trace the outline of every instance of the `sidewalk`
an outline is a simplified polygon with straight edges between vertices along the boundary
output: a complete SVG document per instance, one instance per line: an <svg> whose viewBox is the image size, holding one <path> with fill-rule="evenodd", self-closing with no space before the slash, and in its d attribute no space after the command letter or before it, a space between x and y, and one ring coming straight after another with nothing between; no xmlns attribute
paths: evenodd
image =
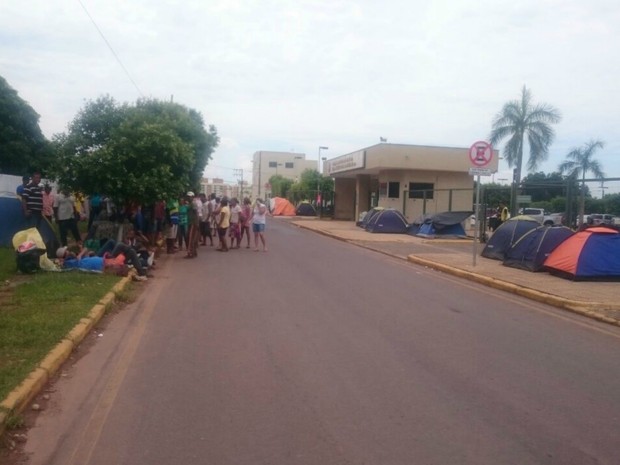
<svg viewBox="0 0 620 465"><path fill-rule="evenodd" d="M474 267L474 246L472 240L464 239L447 240L443 239L426 239L403 234L373 234L355 226L354 222L312 219L295 219L291 222L297 226L366 248L431 268L513 293L593 318L608 323L620 326L620 282L576 282L560 278L544 272L535 273L504 266L498 261L485 258L479 255L485 245L477 244L476 264Z"/></svg>

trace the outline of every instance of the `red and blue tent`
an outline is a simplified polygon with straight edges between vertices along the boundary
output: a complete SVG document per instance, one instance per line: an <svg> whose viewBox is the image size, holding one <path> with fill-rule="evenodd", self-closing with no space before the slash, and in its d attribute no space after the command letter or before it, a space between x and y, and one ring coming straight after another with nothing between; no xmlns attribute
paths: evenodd
<svg viewBox="0 0 620 465"><path fill-rule="evenodd" d="M604 227L592 227L579 232L562 242L549 256L543 264L550 272L576 280L599 279L620 279L620 232L615 229Z"/></svg>

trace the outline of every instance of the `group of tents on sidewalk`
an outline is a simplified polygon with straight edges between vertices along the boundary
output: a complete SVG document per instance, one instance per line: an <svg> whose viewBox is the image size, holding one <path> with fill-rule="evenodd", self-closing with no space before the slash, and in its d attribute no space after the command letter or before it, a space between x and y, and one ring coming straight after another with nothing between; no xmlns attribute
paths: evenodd
<svg viewBox="0 0 620 465"><path fill-rule="evenodd" d="M503 265L534 272L547 271L559 276L575 280L596 279L620 279L620 230L610 227L591 227L576 233L569 228L562 226L541 226L536 219L526 216L517 216L501 224L489 239L482 253L483 257L502 261ZM393 233L435 238L466 237L463 224L473 213L468 211L438 213L433 215L423 215L410 224L400 211L393 209L373 208L362 217L357 225L372 233Z"/></svg>
<svg viewBox="0 0 620 465"><path fill-rule="evenodd" d="M535 219L525 216L517 216L503 223L490 238L482 252L483 257L502 261L503 265L535 272L540 271L548 271L555 275L575 280L595 280L620 279L620 230L605 226L590 227L577 232L563 226L540 226Z"/></svg>

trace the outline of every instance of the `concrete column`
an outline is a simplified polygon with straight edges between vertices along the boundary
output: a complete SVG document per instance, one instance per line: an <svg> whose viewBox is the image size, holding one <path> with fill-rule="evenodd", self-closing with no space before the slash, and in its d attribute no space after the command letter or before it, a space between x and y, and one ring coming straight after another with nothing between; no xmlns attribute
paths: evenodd
<svg viewBox="0 0 620 465"><path fill-rule="evenodd" d="M355 219L359 218L360 213L364 211L368 211L370 207L371 178L370 175L358 175L356 178L356 202Z"/></svg>
<svg viewBox="0 0 620 465"><path fill-rule="evenodd" d="M356 179L340 178L335 178L335 205L334 218L340 220L356 220L357 218L355 214L356 210Z"/></svg>

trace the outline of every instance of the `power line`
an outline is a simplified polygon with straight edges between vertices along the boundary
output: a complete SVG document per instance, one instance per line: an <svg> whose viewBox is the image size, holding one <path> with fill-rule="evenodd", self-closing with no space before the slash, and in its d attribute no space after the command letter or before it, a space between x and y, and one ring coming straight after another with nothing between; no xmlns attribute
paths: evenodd
<svg viewBox="0 0 620 465"><path fill-rule="evenodd" d="M83 9L86 14L89 18L111 52L125 73L142 98L144 95L136 83L131 76L126 68L113 48L106 38L105 36L81 0L77 0Z"/></svg>

